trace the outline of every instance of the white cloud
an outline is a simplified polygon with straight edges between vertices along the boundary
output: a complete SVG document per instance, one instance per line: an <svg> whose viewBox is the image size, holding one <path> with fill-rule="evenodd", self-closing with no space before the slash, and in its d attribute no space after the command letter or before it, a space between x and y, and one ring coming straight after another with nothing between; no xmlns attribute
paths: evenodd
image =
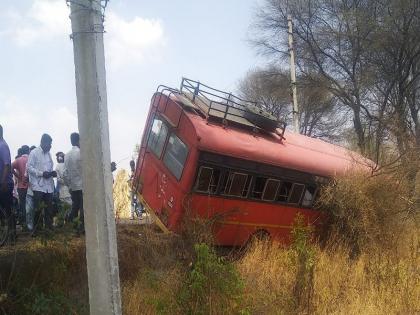
<svg viewBox="0 0 420 315"><path fill-rule="evenodd" d="M31 145L38 145L42 134L46 133L50 134L53 139L53 145L52 152L61 151L67 152L71 148L69 137L71 133L77 130L77 116L69 108L69 106L61 105L51 108L46 108L32 104L23 104L18 98L12 97L0 99L2 106L2 110L0 118L0 123L4 128L4 136L10 147L12 156L13 157L19 147L24 144Z"/></svg>
<svg viewBox="0 0 420 315"><path fill-rule="evenodd" d="M17 43L22 46L26 46L31 44L38 40L48 40L64 34L69 35L71 31L70 22L68 17L69 15L69 10L64 0L35 0L28 12L22 15L22 19L20 25L15 28L13 32L14 38ZM15 15L15 18L19 18L19 15Z"/></svg>
<svg viewBox="0 0 420 315"><path fill-rule="evenodd" d="M18 148L24 144L38 146L42 133L49 133L53 139L52 153L60 151L66 152L70 150L71 146L69 137L71 133L78 130L78 124L77 120L76 109L66 105L60 105L53 107L48 107L25 103L16 97L2 95L0 90L0 100L1 108L0 123L4 128L4 136L9 145L13 159L16 153ZM116 107L108 109L111 149L111 159L117 162L119 168L124 168L128 169L130 160L136 143L140 143L142 130L146 117L143 113L139 112L138 114L134 115L122 112Z"/></svg>
<svg viewBox="0 0 420 315"><path fill-rule="evenodd" d="M111 159L117 162L117 167L128 168L129 162L133 155L135 145L140 143L143 126L146 119L145 115L132 115L110 108L109 113L110 142L111 146Z"/></svg>
<svg viewBox="0 0 420 315"><path fill-rule="evenodd" d="M159 60L165 43L164 29L161 21L157 19L147 19L136 16L132 19L126 19L112 12L112 6L107 6L105 28L106 32L105 37L106 56L108 65L115 69L123 66L140 64L146 61ZM4 30L0 30L0 35L6 35L13 39L18 45L24 47L29 46L37 42L54 40L58 38L64 38L71 33L71 23L69 18L70 10L67 6L65 0L34 0L31 7L25 12L20 12L13 8L10 8L1 15L8 21L9 28Z"/></svg>
<svg viewBox="0 0 420 315"><path fill-rule="evenodd" d="M137 64L147 60L159 58L161 49L164 47L165 43L163 26L161 21L156 19L145 19L137 17L130 21L125 20L116 14L109 12L106 19L105 26L107 32L107 36L105 40L106 50L106 55L109 61L111 67L117 67L134 63Z"/></svg>

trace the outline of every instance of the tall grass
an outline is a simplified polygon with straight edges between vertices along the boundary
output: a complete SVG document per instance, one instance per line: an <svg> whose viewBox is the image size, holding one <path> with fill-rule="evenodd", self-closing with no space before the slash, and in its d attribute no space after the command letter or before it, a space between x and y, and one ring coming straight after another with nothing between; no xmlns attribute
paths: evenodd
<svg viewBox="0 0 420 315"><path fill-rule="evenodd" d="M316 238L298 215L292 232L293 244L288 247L265 240L254 242L246 252L228 259L217 257L214 250L204 243L211 239L208 228L212 225L196 219L185 223L188 227L183 235L163 234L152 226L118 226L118 246L123 308L124 314L356 314L420 314L420 254L418 216L419 211L415 195L403 175L398 172L376 175L354 174L338 179L324 188L318 206L328 213L321 242L314 241ZM52 240L31 240L19 247L0 250L0 314L57 314L57 310L67 314L88 314L88 293L83 239L74 239L58 235Z"/></svg>
<svg viewBox="0 0 420 315"><path fill-rule="evenodd" d="M114 183L113 188L114 209L116 218L119 219L126 218L130 218L131 214L131 200L130 193L131 195L131 190L129 182L129 176L126 170L122 169L117 172Z"/></svg>
<svg viewBox="0 0 420 315"><path fill-rule="evenodd" d="M349 259L348 250L343 248L324 249L314 246L314 269L311 295L306 299L301 299L300 304L296 304L296 297L293 290L298 279L298 270L295 258L296 253L293 249L280 247L276 244L270 244L258 243L237 264L238 269L245 282L247 290L247 296L245 300L252 314L384 314L417 314L420 310L420 289L418 248L413 247L406 255L396 259L391 259L384 253L378 252L362 255L355 259Z"/></svg>

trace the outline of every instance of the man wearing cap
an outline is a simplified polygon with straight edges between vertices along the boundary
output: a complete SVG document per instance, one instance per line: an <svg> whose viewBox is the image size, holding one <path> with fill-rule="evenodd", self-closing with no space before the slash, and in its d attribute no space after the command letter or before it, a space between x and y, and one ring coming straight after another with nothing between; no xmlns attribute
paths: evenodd
<svg viewBox="0 0 420 315"><path fill-rule="evenodd" d="M57 164L55 169L57 173L57 189L59 196L60 201L65 204L69 206L71 206L72 202L71 197L68 186L66 184L64 180L65 165L64 160L65 162L65 154L62 152L57 152L56 155Z"/></svg>

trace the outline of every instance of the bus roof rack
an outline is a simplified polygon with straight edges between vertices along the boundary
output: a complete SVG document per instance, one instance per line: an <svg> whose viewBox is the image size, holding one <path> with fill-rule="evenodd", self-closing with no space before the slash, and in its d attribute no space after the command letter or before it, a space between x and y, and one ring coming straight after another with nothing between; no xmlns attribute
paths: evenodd
<svg viewBox="0 0 420 315"><path fill-rule="evenodd" d="M194 104L208 119L214 119L221 120L224 125L230 122L253 129L261 129L268 132L274 132L283 138L286 127L286 123L280 120L266 111L262 109L262 104L253 101L245 100L232 94L216 89L197 81L186 78L182 78L180 89L181 94Z"/></svg>

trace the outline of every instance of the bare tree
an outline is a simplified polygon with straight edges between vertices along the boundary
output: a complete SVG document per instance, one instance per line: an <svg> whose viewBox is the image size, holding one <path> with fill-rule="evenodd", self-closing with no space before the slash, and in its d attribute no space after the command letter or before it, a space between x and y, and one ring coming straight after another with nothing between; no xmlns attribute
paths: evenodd
<svg viewBox="0 0 420 315"><path fill-rule="evenodd" d="M326 89L319 86L314 77L303 76L298 78L298 96L300 127L301 133L309 136L327 139L331 141L340 141L340 136L339 128L343 126L344 120L336 104L335 97ZM285 121L289 124L292 120L292 111L290 89L290 77L286 71L273 65L266 68L252 70L247 75L240 83L239 89L242 97L248 99L259 102L265 110L277 117Z"/></svg>
<svg viewBox="0 0 420 315"><path fill-rule="evenodd" d="M374 37L375 49L369 52L370 62L375 66L374 89L371 93L376 96L381 116L377 117L384 129L394 136L399 153L402 155L412 148L420 146L420 122L419 117L420 101L418 91L420 87L420 3L416 1L407 0L402 1L383 1L379 11L381 18L378 22Z"/></svg>
<svg viewBox="0 0 420 315"><path fill-rule="evenodd" d="M302 74L311 77L316 73L315 78L323 78L317 82L320 87L327 89L340 103L348 108L352 113L353 128L357 136L357 143L361 152L365 154L367 147L368 130L366 126L370 118L365 109L368 108L368 88L371 83L371 69L364 53L371 43L370 37L375 26L371 21L376 20L376 7L372 1L348 0L321 0L315 1L305 0L301 1L297 0L266 0L257 13L256 20L254 27L257 31L254 36L253 41L260 52L274 59L281 59L288 53L285 37L287 26L287 15L292 14L294 24L295 46L297 53L297 62L299 70Z"/></svg>

